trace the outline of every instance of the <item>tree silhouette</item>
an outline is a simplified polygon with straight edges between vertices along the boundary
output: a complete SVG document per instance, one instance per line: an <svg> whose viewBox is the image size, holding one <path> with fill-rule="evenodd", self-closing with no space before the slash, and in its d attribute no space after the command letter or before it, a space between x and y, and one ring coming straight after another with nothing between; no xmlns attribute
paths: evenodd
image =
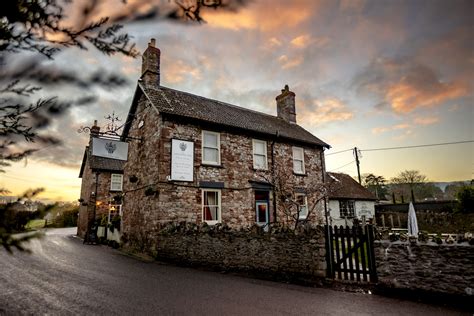
<svg viewBox="0 0 474 316"><path fill-rule="evenodd" d="M166 6L162 3L153 5L147 0L137 0L132 3L118 0L112 0L114 6L123 6L122 11L102 18L104 1L94 0L73 1L43 0L18 0L3 2L0 17L0 172L12 162L23 159L37 151L30 144L35 143L41 146L60 145L60 139L47 133L46 129L50 124L52 119L63 114L71 107L89 105L96 100L96 95L90 92L92 87L111 89L123 86L127 81L121 75L100 71L86 77L71 70L44 64L44 60L53 60L60 51L74 47L83 50L94 48L106 55L119 55L134 58L140 55L129 35L122 31L122 23L161 18L186 21L204 22L201 15L203 9L221 9L233 10L245 4L245 0L226 1L218 0L193 0L169 1ZM64 101L56 96L48 97L38 96L40 92L49 89L56 89L63 86L78 88L83 92ZM22 250L20 243L11 241L11 229L4 222L0 220L0 243L9 251L13 247ZM79 15L71 19L65 14L74 5L79 6ZM14 63L18 53L28 53L20 66ZM8 212L8 204L0 207L0 217ZM6 192L9 188L0 188L0 192Z"/></svg>

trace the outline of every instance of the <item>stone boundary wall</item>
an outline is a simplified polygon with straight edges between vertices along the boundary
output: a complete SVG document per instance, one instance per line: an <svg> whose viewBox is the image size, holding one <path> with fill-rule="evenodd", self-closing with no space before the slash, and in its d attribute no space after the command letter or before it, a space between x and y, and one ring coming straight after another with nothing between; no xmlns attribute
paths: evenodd
<svg viewBox="0 0 474 316"><path fill-rule="evenodd" d="M380 285L390 288L421 291L427 293L441 293L467 297L474 295L474 246L465 243L461 244L446 245L446 244L439 245L430 242L426 243L419 243L380 241L375 241L375 253L379 283Z"/></svg>
<svg viewBox="0 0 474 316"><path fill-rule="evenodd" d="M238 231L232 230L224 226L201 226L193 224L182 224L180 225L169 225L161 230L157 238L156 254L158 259L186 265L202 266L220 270L246 272L259 277L309 283L321 283L326 274L324 227L304 228L294 231L281 228L272 228L270 232L264 232L261 227L256 226Z"/></svg>

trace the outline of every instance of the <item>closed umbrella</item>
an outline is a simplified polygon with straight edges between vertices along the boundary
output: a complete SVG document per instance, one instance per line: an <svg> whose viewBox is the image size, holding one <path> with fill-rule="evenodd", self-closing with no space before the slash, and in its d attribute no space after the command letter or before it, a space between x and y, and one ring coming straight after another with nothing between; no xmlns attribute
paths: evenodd
<svg viewBox="0 0 474 316"><path fill-rule="evenodd" d="M409 236L418 236L418 227L416 215L414 206L412 202L411 201L409 205L408 218L408 232Z"/></svg>

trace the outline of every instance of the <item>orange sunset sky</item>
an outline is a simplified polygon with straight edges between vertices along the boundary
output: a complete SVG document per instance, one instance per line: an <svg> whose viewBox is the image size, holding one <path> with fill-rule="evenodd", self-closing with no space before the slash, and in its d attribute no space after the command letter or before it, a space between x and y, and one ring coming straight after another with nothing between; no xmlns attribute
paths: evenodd
<svg viewBox="0 0 474 316"><path fill-rule="evenodd" d="M286 83L296 95L297 122L333 147L326 152L326 170L349 173L352 177L357 174L352 152L346 149L357 147L361 150L361 173L372 173L389 178L406 169L418 170L432 181L472 180L474 165L474 143L394 150L369 151L380 148L466 141L473 140L474 102L474 2L457 0L375 1L355 0L349 1L317 0L297 1L250 1L236 12L213 10L202 13L206 23L181 23L160 19L125 24L125 29L142 52L150 38L155 38L161 51L161 83L165 86L271 114L276 115L275 98ZM15 195L33 187L44 187L43 199L71 201L79 199L80 186L79 170L88 135L77 133L79 126L90 126L95 118L103 127L107 123L104 117L114 111L122 120L126 118L137 80L140 76L141 58L107 57L91 48L86 51L65 48L53 61L44 60L45 64L54 67L68 67L81 73L92 73L102 69L119 73L128 79L128 85L114 90L96 90L99 100L93 105L75 108L54 121L47 131L63 139L63 146L42 148L27 160L12 164L0 176L0 187L6 187ZM117 1L104 1L101 13L105 16L113 16L128 11L126 6L148 2L129 0L127 5ZM59 87L52 92L60 96L78 96L80 91ZM75 7L70 7L70 17L74 17ZM18 54L17 61L21 62L22 55Z"/></svg>

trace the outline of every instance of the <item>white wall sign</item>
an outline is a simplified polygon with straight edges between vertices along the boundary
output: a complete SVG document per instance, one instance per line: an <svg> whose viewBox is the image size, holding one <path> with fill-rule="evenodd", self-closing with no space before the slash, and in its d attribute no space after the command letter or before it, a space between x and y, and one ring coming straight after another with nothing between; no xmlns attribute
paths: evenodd
<svg viewBox="0 0 474 316"><path fill-rule="evenodd" d="M171 158L171 180L184 181L188 181L193 182L194 153L194 142L172 139Z"/></svg>
<svg viewBox="0 0 474 316"><path fill-rule="evenodd" d="M99 138L93 138L92 147L92 155L114 159L123 160L127 161L128 151L128 143L114 140Z"/></svg>
<svg viewBox="0 0 474 316"><path fill-rule="evenodd" d="M357 210L358 216L358 217L365 216L367 217L365 218L372 218L374 214L374 203L370 201L356 201L355 205Z"/></svg>

